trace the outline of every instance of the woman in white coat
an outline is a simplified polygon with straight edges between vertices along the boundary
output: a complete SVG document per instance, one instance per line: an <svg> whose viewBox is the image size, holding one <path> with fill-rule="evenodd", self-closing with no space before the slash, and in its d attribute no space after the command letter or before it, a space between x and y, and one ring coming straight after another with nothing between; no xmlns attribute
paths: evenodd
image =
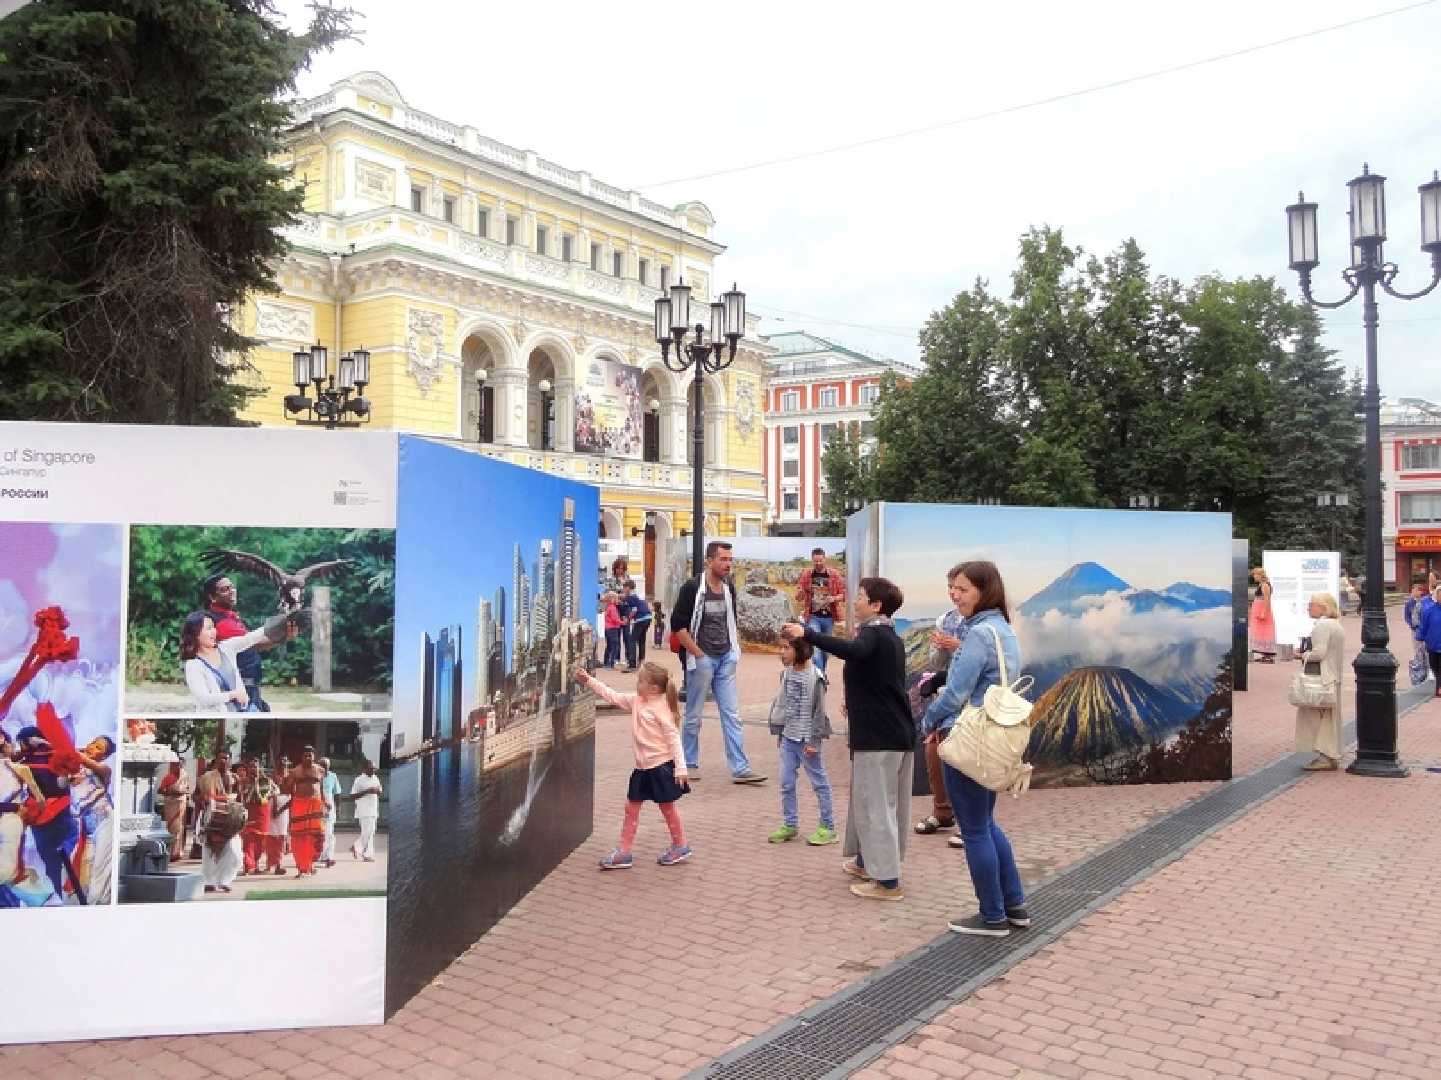
<svg viewBox="0 0 1441 1080"><path fill-rule="evenodd" d="M1302 768L1310 771L1337 770L1340 761L1341 693L1346 646L1337 599L1327 593L1318 593L1311 597L1307 611L1315 621L1311 636L1311 648L1301 655L1306 674L1318 675L1331 691L1334 704L1326 708L1297 706L1296 725L1296 751L1302 753L1314 752L1316 757Z"/></svg>
<svg viewBox="0 0 1441 1080"><path fill-rule="evenodd" d="M237 654L269 640L268 625L246 634L217 643L215 624L208 614L197 611L187 616L182 626L180 650L186 683L197 709L206 712L244 712L249 704L249 697L240 677L236 661Z"/></svg>

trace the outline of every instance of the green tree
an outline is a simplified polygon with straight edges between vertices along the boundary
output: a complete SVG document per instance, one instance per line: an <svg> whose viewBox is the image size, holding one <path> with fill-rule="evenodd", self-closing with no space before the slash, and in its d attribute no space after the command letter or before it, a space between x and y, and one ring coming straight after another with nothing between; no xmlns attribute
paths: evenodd
<svg viewBox="0 0 1441 1080"><path fill-rule="evenodd" d="M887 376L874 415L878 444L869 486L869 498L913 502L977 501L983 498L1001 498L1007 493L1015 467L1020 430L1014 419L1014 379L998 354L1004 338L1004 308L979 280L972 289L957 296L945 309L932 315L921 331L920 342L926 370L907 385Z"/></svg>
<svg viewBox="0 0 1441 1080"><path fill-rule="evenodd" d="M826 483L824 518L825 535L845 535L845 518L852 512L864 506L871 500L874 485L871 475L871 455L861 454L861 438L858 425L841 423L823 450L821 464Z"/></svg>
<svg viewBox="0 0 1441 1080"><path fill-rule="evenodd" d="M1274 367L1274 398L1269 417L1276 452L1268 464L1265 482L1268 542L1273 546L1306 549L1330 549L1334 533L1336 545L1344 552L1356 550L1360 542L1358 512L1361 506L1362 454L1362 429L1346 374L1332 351L1321 346L1319 320L1312 309L1301 309L1294 348L1280 357ZM1322 493L1348 495L1347 508L1318 509L1316 496Z"/></svg>
<svg viewBox="0 0 1441 1080"><path fill-rule="evenodd" d="M1042 506L1124 507L1132 494L1156 494L1166 508L1233 512L1236 532L1254 547L1318 543L1330 528L1315 512L1316 489L1346 491L1355 507L1340 534L1353 543L1359 511L1358 397L1321 344L1314 314L1289 302L1273 280L1204 277L1188 285L1152 276L1139 246L1129 240L1105 258L1088 257L1051 228L1022 236L1010 296L998 300L981 281L930 318L920 336L926 371L907 385L888 379L875 413L880 445L871 475L860 480L866 500L972 502L990 500ZM857 482L852 463L839 449L824 462L831 489L849 491Z"/></svg>
<svg viewBox="0 0 1441 1080"><path fill-rule="evenodd" d="M314 52L350 35L352 12L316 2L305 34L287 32L272 0L40 0L0 23L0 418L231 424L248 391L233 380L251 345L231 319L249 293L275 291L274 265L286 250L277 230L292 220L304 196L275 161L289 114L281 97Z"/></svg>

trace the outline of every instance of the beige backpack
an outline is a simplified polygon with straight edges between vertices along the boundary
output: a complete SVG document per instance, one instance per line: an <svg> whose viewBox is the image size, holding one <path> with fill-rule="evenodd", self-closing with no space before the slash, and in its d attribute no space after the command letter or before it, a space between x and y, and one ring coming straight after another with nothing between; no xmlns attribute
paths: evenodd
<svg viewBox="0 0 1441 1080"><path fill-rule="evenodd" d="M1032 676L1024 676L1010 685L1000 636L994 626L987 626L995 641L1000 672L1000 683L985 690L982 706L966 704L939 749L942 760L988 790L999 792L1008 791L1016 798L1029 788L1033 767L1023 760L1032 732L1032 704L1022 696L1033 686Z"/></svg>

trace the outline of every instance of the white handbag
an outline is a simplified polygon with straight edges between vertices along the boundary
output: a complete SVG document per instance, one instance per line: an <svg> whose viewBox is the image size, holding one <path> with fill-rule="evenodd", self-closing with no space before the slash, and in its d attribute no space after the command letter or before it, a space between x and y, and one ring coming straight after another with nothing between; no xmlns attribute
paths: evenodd
<svg viewBox="0 0 1441 1080"><path fill-rule="evenodd" d="M1334 708L1337 703L1336 693L1331 684L1324 682L1319 674L1308 672L1304 670L1294 675L1288 690L1288 701L1291 706L1324 709Z"/></svg>
<svg viewBox="0 0 1441 1080"><path fill-rule="evenodd" d="M1001 640L995 627L988 627L995 640L1000 671L1000 682L986 690L981 705L965 705L938 751L942 760L988 790L999 792L1007 791L1016 797L1029 788L1033 767L1023 760L1032 732L1032 704L1022 696L1034 685L1031 676L1023 676L1013 684L1009 683Z"/></svg>

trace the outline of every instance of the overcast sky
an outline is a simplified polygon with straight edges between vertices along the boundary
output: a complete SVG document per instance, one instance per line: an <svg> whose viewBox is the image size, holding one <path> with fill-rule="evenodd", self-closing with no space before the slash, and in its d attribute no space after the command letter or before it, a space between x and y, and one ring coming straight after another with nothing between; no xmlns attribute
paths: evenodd
<svg viewBox="0 0 1441 1080"><path fill-rule="evenodd" d="M876 353L914 358L917 327L979 275L1006 293L1020 235L1031 225L1059 225L1071 241L1100 254L1134 236L1156 271L1187 280L1201 274L1277 275L1291 290L1283 210L1301 188L1320 205L1320 298L1336 298L1347 250L1345 184L1365 162L1388 177L1389 257L1401 265L1400 289L1429 281L1429 264L1420 250L1417 188L1440 166L1441 2L1173 74L972 122L951 122L1245 49L1404 6L1416 0L1216 0L1204 5L1146 2L962 4L732 3L708 5L461 5L441 0L352 0L364 14L364 38L318 59L300 89L313 95L347 74L375 68L394 80L410 105L668 204L698 198L714 211L719 240L729 246L716 280L738 280L767 332L806 328ZM1441 400L1441 295L1416 302L1382 301L1380 358L1381 392ZM1328 341L1350 368L1363 363L1359 302L1326 318ZM940 129L803 160L711 177L705 174L944 123Z"/></svg>

